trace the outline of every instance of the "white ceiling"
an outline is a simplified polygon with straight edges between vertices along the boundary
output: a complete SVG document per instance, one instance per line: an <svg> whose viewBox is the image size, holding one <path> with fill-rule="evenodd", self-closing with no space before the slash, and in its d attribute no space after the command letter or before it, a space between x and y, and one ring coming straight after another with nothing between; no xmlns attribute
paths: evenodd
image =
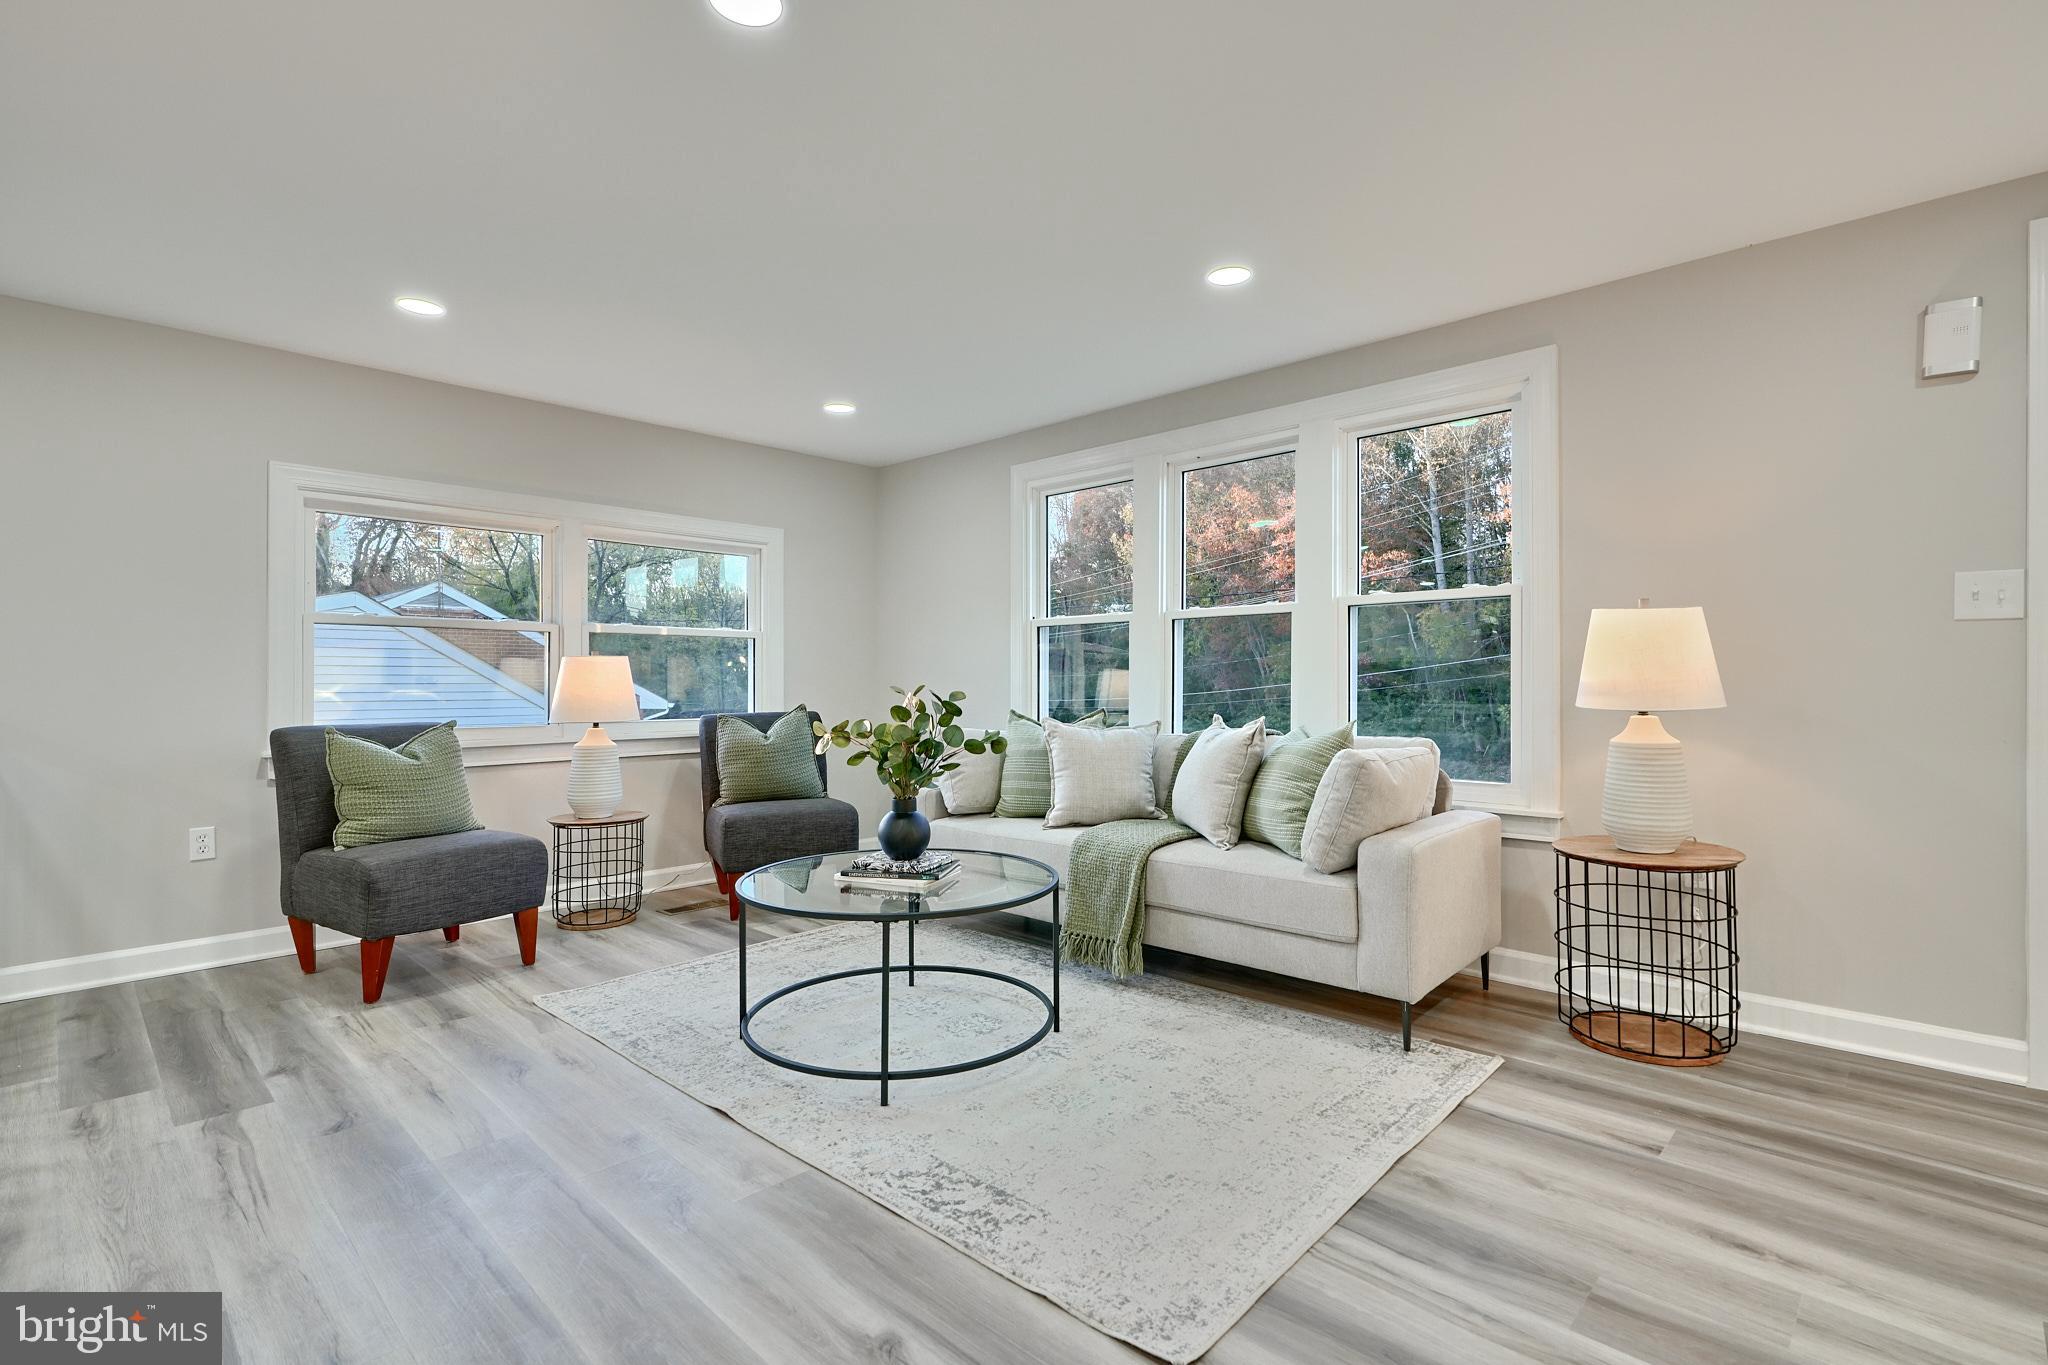
<svg viewBox="0 0 2048 1365"><path fill-rule="evenodd" d="M266 0L7 0L0 8L0 292L846 459L886 463L2048 168L2048 8L2034 0L1940 5L1921 0L1552 0L791 0L781 24L753 31L717 19L704 0L361 0L313 6ZM1217 292L1200 277L1226 260L1256 267L1251 286ZM451 315L423 323L390 307L400 292L442 299ZM819 412L841 396L861 405L851 420Z"/></svg>

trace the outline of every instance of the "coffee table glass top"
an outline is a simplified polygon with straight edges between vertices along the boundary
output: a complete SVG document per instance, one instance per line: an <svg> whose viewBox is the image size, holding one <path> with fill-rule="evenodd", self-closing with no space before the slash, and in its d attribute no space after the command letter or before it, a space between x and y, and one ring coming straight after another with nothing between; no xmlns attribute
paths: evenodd
<svg viewBox="0 0 2048 1365"><path fill-rule="evenodd" d="M1015 908L1045 895L1058 884L1057 873L1044 862L1018 855L965 850L938 849L959 859L961 872L933 895L898 895L839 889L833 878L862 853L858 850L784 860L742 875L735 888L739 897L750 905L772 911L816 918L866 921L940 918Z"/></svg>

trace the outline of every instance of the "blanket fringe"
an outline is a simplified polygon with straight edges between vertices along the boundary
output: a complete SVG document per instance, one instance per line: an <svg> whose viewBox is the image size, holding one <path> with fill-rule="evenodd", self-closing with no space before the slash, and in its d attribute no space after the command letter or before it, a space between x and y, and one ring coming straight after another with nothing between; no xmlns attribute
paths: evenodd
<svg viewBox="0 0 2048 1365"><path fill-rule="evenodd" d="M1098 968L1117 978L1143 973L1142 939L1126 943L1105 935L1079 933L1063 926L1060 937L1060 952L1063 963Z"/></svg>

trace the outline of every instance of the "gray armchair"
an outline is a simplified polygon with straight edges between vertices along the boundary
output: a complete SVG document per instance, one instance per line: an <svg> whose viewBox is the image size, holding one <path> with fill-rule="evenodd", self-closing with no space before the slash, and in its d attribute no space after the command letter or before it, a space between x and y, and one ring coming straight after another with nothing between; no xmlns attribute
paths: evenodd
<svg viewBox="0 0 2048 1365"><path fill-rule="evenodd" d="M700 719L700 758L704 812L704 839L719 889L728 895L730 918L740 916L735 882L745 873L777 861L856 848L859 842L859 814L852 804L828 797L719 804L720 788L716 737L719 715L713 714ZM787 712L729 713L764 733ZM822 787L826 782L826 756L816 757ZM819 717L812 711L809 719L815 723Z"/></svg>
<svg viewBox="0 0 2048 1365"><path fill-rule="evenodd" d="M461 924L503 915L513 917L523 963L535 961L538 909L545 898L549 853L541 840L504 831L476 830L336 850L331 846L338 819L325 753L325 725L277 728L270 735L279 823L281 905L291 927L300 966L306 974L315 971L314 925L361 938L363 1000L374 1004L381 995L395 936L440 928L448 941L458 940ZM428 727L415 723L336 727L341 733L395 748Z"/></svg>

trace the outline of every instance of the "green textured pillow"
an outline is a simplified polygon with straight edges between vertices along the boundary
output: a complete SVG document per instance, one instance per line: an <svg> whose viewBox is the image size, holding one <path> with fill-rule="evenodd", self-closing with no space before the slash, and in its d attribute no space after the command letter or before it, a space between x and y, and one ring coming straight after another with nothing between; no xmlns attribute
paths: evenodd
<svg viewBox="0 0 2048 1365"><path fill-rule="evenodd" d="M1166 818L1172 818L1172 792L1173 782L1194 744L1200 737L1200 731L1179 736L1168 768L1164 775L1163 793L1158 802L1159 807Z"/></svg>
<svg viewBox="0 0 2048 1365"><path fill-rule="evenodd" d="M826 794L814 752L814 740L807 706L801 704L775 721L765 734L745 721L730 715L720 717L716 732L718 778L720 795L716 804L822 797Z"/></svg>
<svg viewBox="0 0 2048 1365"><path fill-rule="evenodd" d="M993 814L1005 818L1043 818L1051 806L1051 764L1043 726L1039 721L1011 710L1004 732L1008 744L1003 759L999 797ZM1078 718L1074 725L1100 727L1105 724L1105 712L1098 710Z"/></svg>
<svg viewBox="0 0 2048 1365"><path fill-rule="evenodd" d="M473 813L454 720L429 728L395 748L343 734L330 727L325 732L325 752L338 818L332 845L338 850L384 842L482 829Z"/></svg>
<svg viewBox="0 0 2048 1365"><path fill-rule="evenodd" d="M1298 729L1280 741L1260 766L1253 781L1244 816L1243 837L1271 845L1300 859L1305 824L1319 784L1331 763L1351 745L1352 729L1350 725L1315 738Z"/></svg>

